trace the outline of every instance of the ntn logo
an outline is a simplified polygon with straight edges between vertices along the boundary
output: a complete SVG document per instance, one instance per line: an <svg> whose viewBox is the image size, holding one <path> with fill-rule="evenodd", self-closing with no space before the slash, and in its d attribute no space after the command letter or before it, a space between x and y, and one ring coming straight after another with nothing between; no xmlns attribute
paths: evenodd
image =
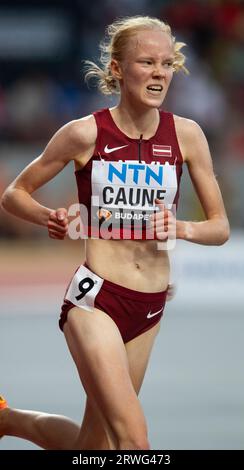
<svg viewBox="0 0 244 470"><path fill-rule="evenodd" d="M124 183L128 182L128 179L132 177L133 183L137 184L143 180L147 185L151 185L151 180L154 180L157 184L162 185L163 183L163 165L155 165L153 166L139 163L121 163L117 164L109 163L108 170L108 179L111 183L114 182L114 177L116 177L119 181Z"/></svg>

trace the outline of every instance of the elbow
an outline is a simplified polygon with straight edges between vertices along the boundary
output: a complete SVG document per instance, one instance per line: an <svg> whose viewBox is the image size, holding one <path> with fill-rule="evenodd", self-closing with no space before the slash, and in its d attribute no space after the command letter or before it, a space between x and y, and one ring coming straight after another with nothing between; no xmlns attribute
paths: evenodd
<svg viewBox="0 0 244 470"><path fill-rule="evenodd" d="M3 209L8 210L6 209L7 207L8 191L6 190L1 197L0 202L0 207Z"/></svg>
<svg viewBox="0 0 244 470"><path fill-rule="evenodd" d="M1 197L0 202L0 204L1 208L8 212L9 210L11 198L11 191L10 185L4 192Z"/></svg>
<svg viewBox="0 0 244 470"><path fill-rule="evenodd" d="M217 245L219 245L219 246L224 244L229 240L230 236L230 228L229 223L230 222L226 221L222 224L224 225L221 227L219 238Z"/></svg>

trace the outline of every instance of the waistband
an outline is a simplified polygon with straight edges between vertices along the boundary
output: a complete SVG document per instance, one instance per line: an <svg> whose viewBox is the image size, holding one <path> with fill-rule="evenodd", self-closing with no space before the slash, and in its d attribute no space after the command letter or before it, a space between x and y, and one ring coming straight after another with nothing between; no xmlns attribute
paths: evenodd
<svg viewBox="0 0 244 470"><path fill-rule="evenodd" d="M111 293L117 294L121 296L143 302L155 302L166 299L168 288L166 290L158 292L145 292L137 291L121 286L106 279L103 280L102 289L106 290ZM83 262L84 266L88 269L93 272L90 268L86 262Z"/></svg>

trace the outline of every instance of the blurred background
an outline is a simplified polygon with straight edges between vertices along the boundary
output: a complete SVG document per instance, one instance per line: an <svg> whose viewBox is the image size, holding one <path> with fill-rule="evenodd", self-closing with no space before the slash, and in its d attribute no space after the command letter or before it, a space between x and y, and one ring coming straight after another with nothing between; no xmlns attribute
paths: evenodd
<svg viewBox="0 0 244 470"><path fill-rule="evenodd" d="M177 39L187 44L184 50L190 75L176 74L163 109L195 120L201 125L208 138L217 178L220 185L232 230L231 240L222 247L204 247L179 243L172 256L172 278L177 284L177 296L168 306L141 397L149 423L152 448L185 449L207 448L218 449L243 449L244 414L243 401L244 392L242 339L244 300L243 290L244 272L243 230L244 226L244 4L243 0L132 0L107 0L91 2L85 0L11 1L2 0L0 8L0 194L25 166L40 154L53 134L66 122L86 115L100 108L114 105L117 99L103 97L93 88L88 89L83 80L82 61L88 59L99 61L98 43L103 39L105 27L117 17L140 14L155 16L169 23ZM0 340L1 357L0 366L0 393L6 394L12 406L67 414L79 421L84 404L84 396L63 339L57 328L57 320L65 288L73 272L83 259L83 245L78 241L59 242L48 239L46 230L21 221L0 209L0 279L1 283ZM36 200L49 207L67 207L77 199L73 167L71 163L53 180L35 193ZM179 217L188 220L201 220L202 212L185 169L182 187ZM0 449L34 448L33 444L7 437L0 444Z"/></svg>

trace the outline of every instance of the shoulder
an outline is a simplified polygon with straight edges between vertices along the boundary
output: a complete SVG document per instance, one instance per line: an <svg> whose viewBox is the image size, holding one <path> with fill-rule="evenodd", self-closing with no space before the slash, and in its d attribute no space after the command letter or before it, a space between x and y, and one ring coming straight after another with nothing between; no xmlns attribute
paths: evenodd
<svg viewBox="0 0 244 470"><path fill-rule="evenodd" d="M173 115L174 119L176 132L179 144L184 160L187 161L193 154L198 153L200 149L204 150L208 146L206 138L203 131L200 126L196 121L183 117L177 115Z"/></svg>
<svg viewBox="0 0 244 470"><path fill-rule="evenodd" d="M177 115L173 115L177 134L181 139L188 141L194 141L204 136L204 134L199 124L195 121L194 120L183 117Z"/></svg>
<svg viewBox="0 0 244 470"><path fill-rule="evenodd" d="M94 116L90 115L80 119L71 121L60 128L54 135L48 143L43 153L45 157L62 160L66 163L72 160L79 160L81 156L91 151L95 144L97 136L97 128Z"/></svg>
<svg viewBox="0 0 244 470"><path fill-rule="evenodd" d="M81 146L82 148L91 146L95 143L97 136L97 128L94 116L90 115L80 119L71 121L61 128L58 132L63 135L67 139L70 144Z"/></svg>

